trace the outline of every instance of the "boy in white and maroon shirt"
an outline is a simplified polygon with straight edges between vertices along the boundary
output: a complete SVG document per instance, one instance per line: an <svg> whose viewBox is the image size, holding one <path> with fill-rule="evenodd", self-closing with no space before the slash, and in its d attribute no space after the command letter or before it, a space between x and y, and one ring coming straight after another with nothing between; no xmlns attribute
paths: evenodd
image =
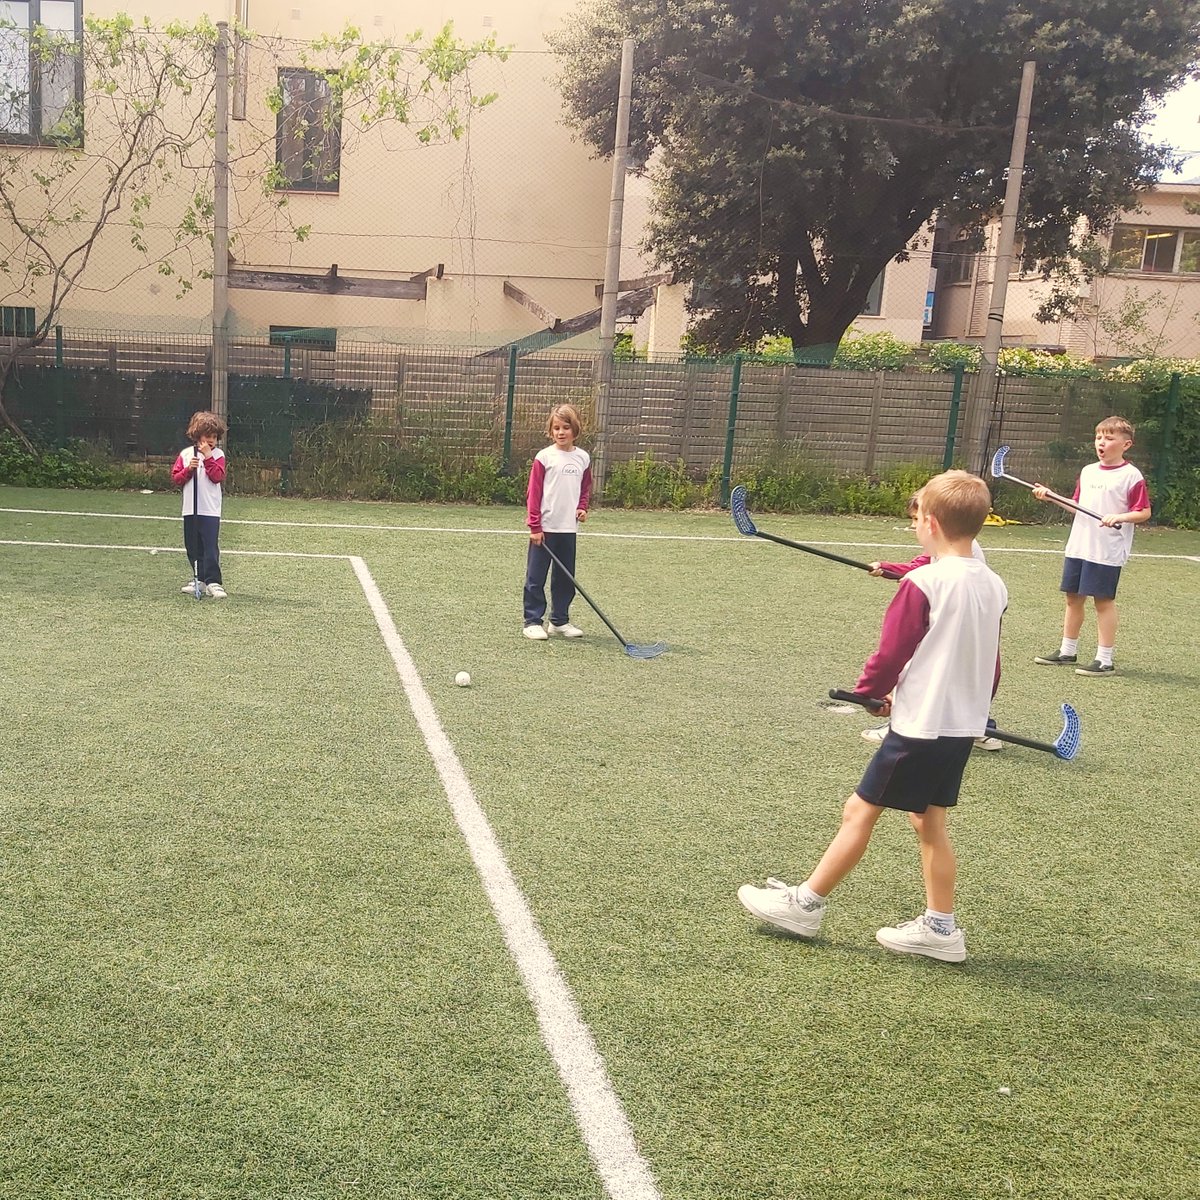
<svg viewBox="0 0 1200 1200"><path fill-rule="evenodd" d="M830 891L845 878L864 855L877 820L887 807L905 811L919 839L927 905L924 915L877 932L876 940L887 949L956 963L966 958L965 938L954 917L956 860L947 832L946 811L956 804L963 773L975 739L983 734L999 675L999 632L1008 597L1004 583L972 553L972 544L990 508L990 492L982 479L962 471L949 471L933 478L920 493L916 529L918 539L932 561L907 573L886 611L878 650L868 659L855 691L883 702L880 712L891 715L890 727L856 789L845 803L840 829L806 882L791 886L770 878L765 889L744 884L737 893L744 908L765 922L807 938L817 937Z"/></svg>
<svg viewBox="0 0 1200 1200"><path fill-rule="evenodd" d="M222 486L226 473L226 458L218 443L228 431L225 421L210 410L193 413L186 433L192 443L179 453L172 467L172 482L183 491L182 509L185 550L205 593L213 599L226 599L220 564L219 537L222 508ZM193 582L188 582L179 590L189 594L193 589Z"/></svg>
<svg viewBox="0 0 1200 1200"><path fill-rule="evenodd" d="M1138 468L1123 458L1133 443L1134 427L1124 417L1109 416L1096 425L1095 446L1098 461L1082 468L1072 499L1081 506L1101 515L1101 520L1063 505L1045 485L1033 488L1033 495L1074 512L1074 520L1066 548L1060 589L1067 596L1060 650L1034 658L1041 665L1075 664L1087 597L1092 596L1097 620L1097 658L1087 666L1075 668L1079 675L1101 676L1114 673L1113 657L1118 620L1115 598L1121 571L1131 552L1134 526L1151 519L1152 511L1145 480Z"/></svg>

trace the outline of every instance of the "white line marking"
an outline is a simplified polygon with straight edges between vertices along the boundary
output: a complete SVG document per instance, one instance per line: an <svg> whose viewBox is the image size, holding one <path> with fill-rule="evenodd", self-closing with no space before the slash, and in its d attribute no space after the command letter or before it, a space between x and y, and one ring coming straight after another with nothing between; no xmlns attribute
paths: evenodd
<svg viewBox="0 0 1200 1200"><path fill-rule="evenodd" d="M628 1119L608 1077L607 1070L570 989L514 877L418 673L363 558L349 557L387 646L463 837L533 1006L541 1033L565 1087L578 1125L608 1195L616 1200L658 1200L660 1195L649 1168L637 1148Z"/></svg>
<svg viewBox="0 0 1200 1200"><path fill-rule="evenodd" d="M464 527L416 526L252 520L222 517L222 524L284 528L352 530L374 532L452 534L527 538L525 530L504 530ZM585 539L694 542L741 542L749 544L762 544L763 540L743 535L700 535L619 533L587 530L580 533ZM88 518L180 522L180 516L30 509L0 507L0 513L82 517ZM805 543L816 547L871 549L913 549L916 541L905 543L815 540ZM993 546L985 546L985 553L1051 555L1061 556L1063 549ZM1187 560L1200 561L1199 557L1190 555L1135 553L1130 557L1174 561ZM222 553L248 553L252 552L223 550ZM335 555L311 557L345 557Z"/></svg>
<svg viewBox="0 0 1200 1200"><path fill-rule="evenodd" d="M253 551L221 551L249 556L313 558L351 562L396 668L418 726L443 785L454 819L462 834L533 1007L541 1034L565 1088L578 1126L607 1194L614 1200L662 1200L649 1166L638 1151L632 1129L589 1029L519 887L417 671L364 560L360 556ZM141 546L0 540L0 545L148 552L151 547Z"/></svg>
<svg viewBox="0 0 1200 1200"><path fill-rule="evenodd" d="M160 547L143 545L93 544L24 540L0 539L0 545L22 547L39 547L102 550L116 550L146 553L153 551L164 553L186 553L181 547ZM350 556L343 554L333 554L294 552L221 549L222 557L229 555L295 558L347 561Z"/></svg>

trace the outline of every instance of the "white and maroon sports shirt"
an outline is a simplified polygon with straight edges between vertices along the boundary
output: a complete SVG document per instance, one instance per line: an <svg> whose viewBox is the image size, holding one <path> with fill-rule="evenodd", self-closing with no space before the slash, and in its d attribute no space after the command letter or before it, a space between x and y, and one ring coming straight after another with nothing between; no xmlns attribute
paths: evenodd
<svg viewBox="0 0 1200 1200"><path fill-rule="evenodd" d="M899 584L885 615L878 650L867 660L855 691L880 699L893 692L890 726L897 734L916 739L983 736L1000 673L999 646L1000 623L1009 598L1003 581L979 559L953 556L941 558L911 571Z"/></svg>
<svg viewBox="0 0 1200 1200"><path fill-rule="evenodd" d="M220 517L222 509L222 483L226 473L225 453L218 447L214 448L209 458L202 460L202 467L195 472L195 477L198 481L198 495L193 496L193 474L187 467L196 452L195 446L189 445L180 452L172 468L172 480L175 485L183 487L182 506L182 515L191 516L195 510L198 516L213 516Z"/></svg>
<svg viewBox="0 0 1200 1200"><path fill-rule="evenodd" d="M577 511L589 509L592 481L589 453L577 446L566 452L552 444L539 451L533 460L527 494L527 525L532 530L553 533L573 533L577 531Z"/></svg>
<svg viewBox="0 0 1200 1200"><path fill-rule="evenodd" d="M1073 498L1075 502L1099 514L1135 512L1150 508L1150 499L1143 476L1134 464L1125 461L1111 468L1099 462L1087 465L1080 471ZM1112 566L1122 566L1130 556L1135 526L1127 522L1118 528L1106 527L1086 514L1076 513L1065 551L1066 557Z"/></svg>

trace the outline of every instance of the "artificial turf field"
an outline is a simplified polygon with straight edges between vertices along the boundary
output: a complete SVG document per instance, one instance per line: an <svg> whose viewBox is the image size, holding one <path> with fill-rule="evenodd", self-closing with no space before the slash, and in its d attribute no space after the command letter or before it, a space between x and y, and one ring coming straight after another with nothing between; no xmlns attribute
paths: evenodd
<svg viewBox="0 0 1200 1200"><path fill-rule="evenodd" d="M177 496L0 489L0 1014L0 1198L660 1197L687 1200L1196 1196L1200 1114L1196 682L1200 675L1200 534L1141 527L1122 584L1117 676L1095 680L1031 663L1059 640L1061 528L985 528L980 540L1011 591L996 716L1002 728L1053 741L1065 699L1081 712L1084 748L1073 763L1021 748L974 754L951 826L960 861L958 913L971 955L961 967L888 955L872 935L923 907L915 839L902 817L884 818L863 864L836 894L820 941L811 944L759 928L735 902L739 883L806 875L870 755L866 712L837 717L820 705L829 686L852 686L895 585L733 531L728 515L596 511L579 542L578 577L629 641L667 640L671 652L647 663L631 659L580 598L571 611L587 638L534 644L520 637L521 510L226 499L222 544L228 602L186 598ZM866 559L917 554L903 519L755 515L761 529ZM1080 658L1095 648L1090 608Z"/></svg>

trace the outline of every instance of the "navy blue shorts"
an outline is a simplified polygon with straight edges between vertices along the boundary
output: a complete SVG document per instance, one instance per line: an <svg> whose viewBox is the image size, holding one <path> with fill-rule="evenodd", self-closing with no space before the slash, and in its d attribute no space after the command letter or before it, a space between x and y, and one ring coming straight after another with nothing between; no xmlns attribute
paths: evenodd
<svg viewBox="0 0 1200 1200"><path fill-rule="evenodd" d="M900 735L889 729L882 743L870 761L856 791L861 798L874 805L922 814L930 805L949 808L956 805L964 770L974 743L972 737L941 737L937 739L915 739Z"/></svg>
<svg viewBox="0 0 1200 1200"><path fill-rule="evenodd" d="M1065 593L1070 593L1092 597L1096 599L1110 599L1115 598L1122 567L1096 563L1067 556L1064 561L1060 590Z"/></svg>

